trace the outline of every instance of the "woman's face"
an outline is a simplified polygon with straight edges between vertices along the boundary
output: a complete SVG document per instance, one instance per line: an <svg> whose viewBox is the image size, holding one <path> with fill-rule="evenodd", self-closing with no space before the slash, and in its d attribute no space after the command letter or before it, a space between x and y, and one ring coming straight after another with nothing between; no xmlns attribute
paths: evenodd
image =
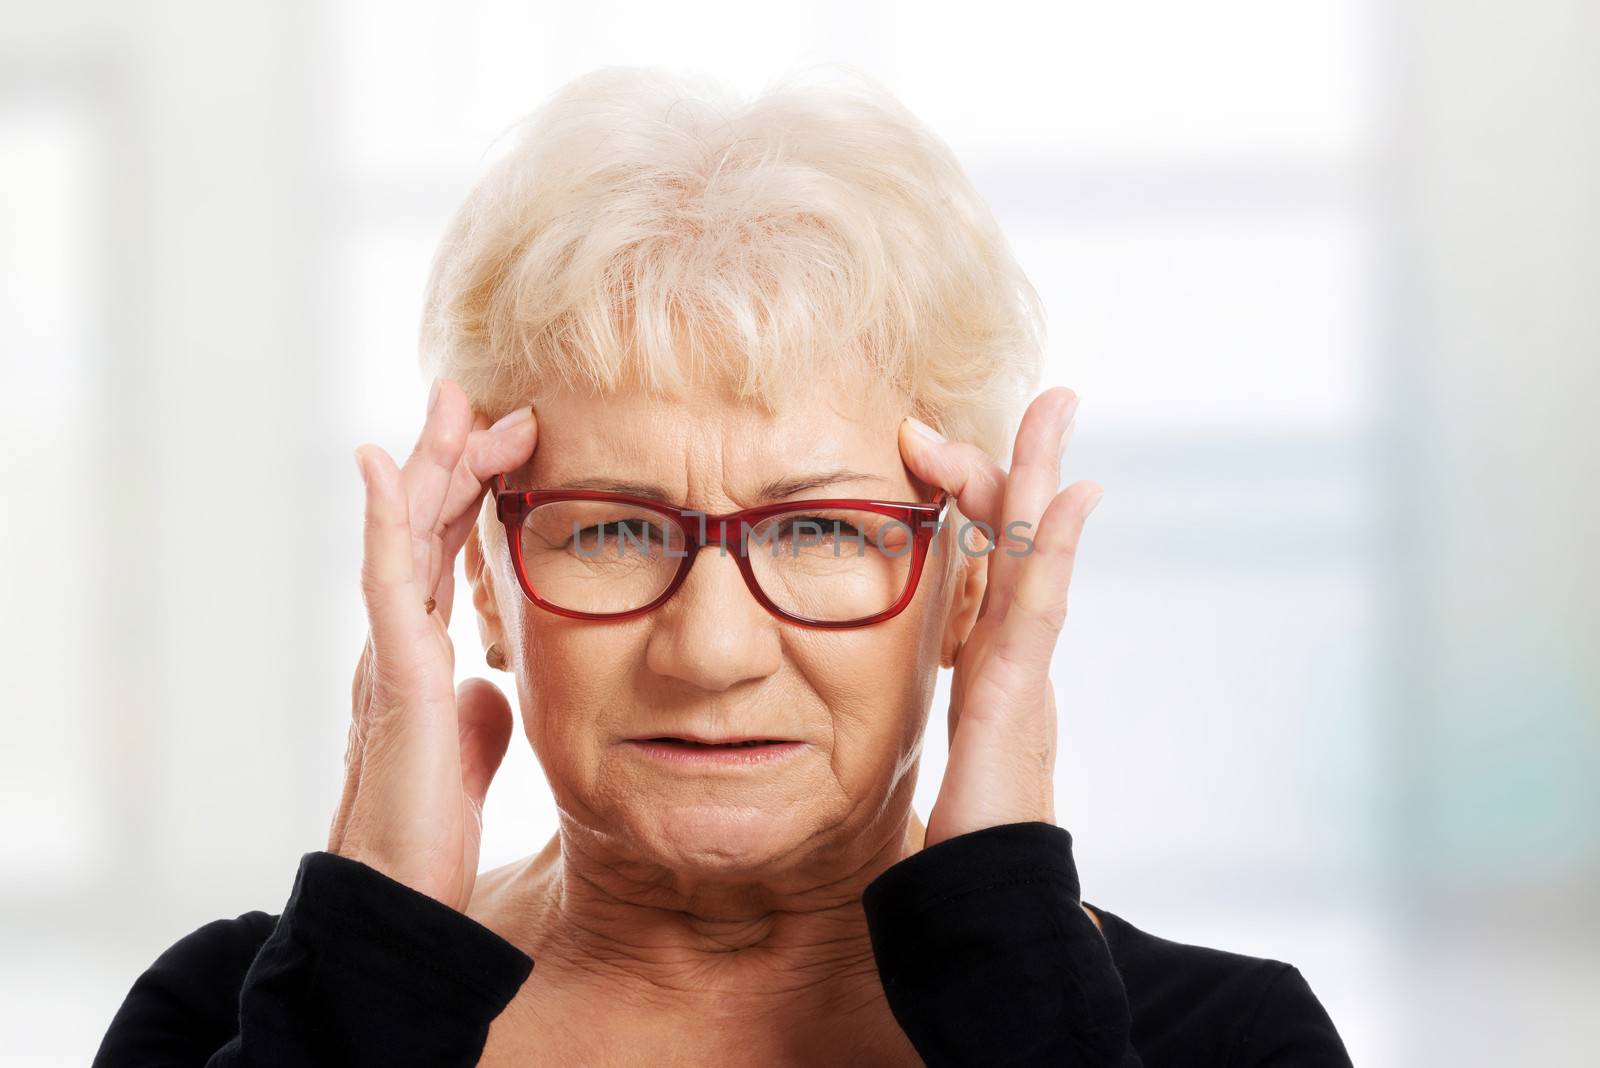
<svg viewBox="0 0 1600 1068"><path fill-rule="evenodd" d="M910 607L885 623L827 632L778 620L753 599L731 554L703 550L673 598L643 617L617 622L574 621L531 605L515 582L502 528L495 527L490 551L493 626L515 672L525 727L569 831L594 832L623 854L676 871L725 878L815 866L821 858L854 857L905 813L959 566L952 529L939 532ZM912 502L932 500L933 491L905 469L897 441L907 399L872 378L816 382L787 396L771 415L712 391L672 402L631 391L593 398L566 391L536 404L540 440L531 462L507 477L512 488L555 488L604 480L653 486L663 499L714 515L765 503L759 488L778 479L844 474L783 499L854 497ZM794 739L804 744L784 758L763 763L711 765L661 759L629 740L673 735Z"/></svg>

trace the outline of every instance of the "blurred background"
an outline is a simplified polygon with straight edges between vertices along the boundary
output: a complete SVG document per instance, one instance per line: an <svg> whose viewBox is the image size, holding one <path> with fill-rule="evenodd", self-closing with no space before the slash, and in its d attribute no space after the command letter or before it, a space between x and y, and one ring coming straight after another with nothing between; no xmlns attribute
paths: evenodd
<svg viewBox="0 0 1600 1068"><path fill-rule="evenodd" d="M1600 394L1600 20L1589 0L1251 0L948 4L853 0L765 8L747 3L213 3L7 2L0 42L0 486L9 594L0 634L7 693L0 756L0 1045L11 1064L86 1064L133 979L169 944L209 919L283 907L301 853L323 847L341 784L351 671L365 632L359 590L361 495L350 449L366 440L405 456L424 411L415 333L431 248L503 131L565 80L597 65L644 64L707 72L749 92L799 64L838 60L870 71L951 144L1004 224L1051 314L1049 384L1068 384L1084 398L1067 474L1106 486L1077 567L1072 614L1055 667L1062 726L1058 814L1075 836L1086 898L1159 935L1293 961L1310 979L1361 1065L1595 1064L1600 1048L1600 589L1593 403ZM554 829L548 793L520 731L488 801L485 868L535 850ZM925 818L944 764L942 684L917 799ZM455 616L463 674L488 673L465 599Z"/></svg>

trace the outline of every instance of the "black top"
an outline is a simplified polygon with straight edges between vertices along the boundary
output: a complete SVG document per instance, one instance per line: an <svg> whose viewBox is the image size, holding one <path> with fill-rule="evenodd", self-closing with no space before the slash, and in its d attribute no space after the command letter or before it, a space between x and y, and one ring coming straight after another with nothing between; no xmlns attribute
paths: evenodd
<svg viewBox="0 0 1600 1068"><path fill-rule="evenodd" d="M940 842L894 864L865 888L862 905L889 1008L928 1065L1056 1065L1149 1068L1166 1065L1347 1066L1350 1060L1329 1017L1299 972L1288 964L1162 940L1097 907L1104 933L1082 912L1069 832L1050 823L1022 822L975 831ZM95 1066L475 1065L490 1026L534 969L534 960L483 924L356 861L325 852L305 853L282 915L254 911L206 924L171 946L136 980L102 1040Z"/></svg>

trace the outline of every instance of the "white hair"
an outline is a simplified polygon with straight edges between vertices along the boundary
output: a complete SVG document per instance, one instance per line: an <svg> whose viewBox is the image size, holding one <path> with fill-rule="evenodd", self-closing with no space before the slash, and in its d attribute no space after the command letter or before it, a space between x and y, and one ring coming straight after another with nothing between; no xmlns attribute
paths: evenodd
<svg viewBox="0 0 1600 1068"><path fill-rule="evenodd" d="M574 79L517 125L514 141L467 196L438 247L427 288L421 334L422 365L461 384L476 408L494 417L557 385L610 391L626 380L669 393L713 374L743 397L770 401L797 380L812 380L825 361L846 360L905 389L913 413L954 439L970 441L1003 461L1021 408L1038 382L1044 330L1043 307L992 215L947 145L870 77L849 67L831 64L784 78L748 102L703 79L644 68L604 67ZM811 77L820 68L841 76Z"/></svg>

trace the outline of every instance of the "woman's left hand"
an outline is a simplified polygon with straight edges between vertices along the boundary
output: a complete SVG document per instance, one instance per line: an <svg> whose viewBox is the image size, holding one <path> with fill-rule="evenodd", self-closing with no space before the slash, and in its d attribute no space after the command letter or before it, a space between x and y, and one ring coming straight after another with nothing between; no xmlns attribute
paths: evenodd
<svg viewBox="0 0 1600 1068"><path fill-rule="evenodd" d="M1104 491L1096 482L1081 481L1059 491L1062 454L1070 437L1077 396L1061 387L1045 391L1030 404L1019 426L1009 473L974 445L926 438L909 420L900 430L901 451L912 473L952 494L966 520L980 521L996 534L986 559L986 587L978 617L955 658L949 715L950 745L947 769L927 824L925 847L970 831L1021 821L1055 822L1053 778L1057 737L1055 700L1049 672L1053 652L1066 618L1069 585L1084 522Z"/></svg>

